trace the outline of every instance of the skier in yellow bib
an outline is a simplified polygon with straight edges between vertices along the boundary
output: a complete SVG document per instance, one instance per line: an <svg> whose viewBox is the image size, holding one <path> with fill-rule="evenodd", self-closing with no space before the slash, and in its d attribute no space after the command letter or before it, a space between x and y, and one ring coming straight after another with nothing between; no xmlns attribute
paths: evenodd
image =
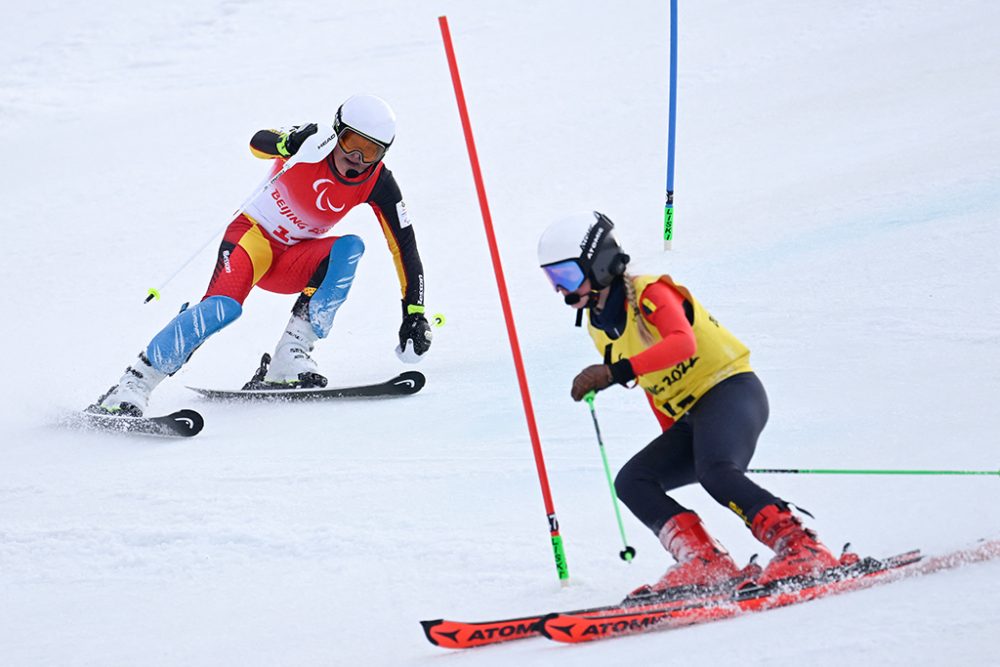
<svg viewBox="0 0 1000 667"><path fill-rule="evenodd" d="M665 493L696 481L719 503L735 512L750 528L754 536L777 553L758 578L761 583L798 575L812 575L842 564L790 510L787 503L748 479L745 474L770 410L764 388L749 364L749 349L709 314L689 290L665 275L631 275L626 271L629 259L613 235L613 223L600 212L588 212L569 216L550 225L541 236L538 249L539 264L566 304L576 309L578 327L586 312L588 330L604 362L584 368L573 380L571 397L578 402L590 391L600 391L613 384L641 386L664 431L624 465L614 481L617 494L639 520L649 527L677 561L659 581L636 592L657 592L682 585L716 586L745 576L724 548L709 535L698 516Z"/></svg>

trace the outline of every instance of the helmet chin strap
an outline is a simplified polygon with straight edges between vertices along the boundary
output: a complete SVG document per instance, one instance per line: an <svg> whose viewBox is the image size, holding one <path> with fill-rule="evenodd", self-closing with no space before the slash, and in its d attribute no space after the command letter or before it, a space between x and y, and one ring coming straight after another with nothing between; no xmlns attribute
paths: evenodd
<svg viewBox="0 0 1000 667"><path fill-rule="evenodd" d="M583 310L594 307L599 297L599 291L591 290L586 296L586 301L585 305L577 310L575 327L582 327ZM574 305L580 302L584 297L574 291L573 293L567 293L564 297L564 302L568 305Z"/></svg>

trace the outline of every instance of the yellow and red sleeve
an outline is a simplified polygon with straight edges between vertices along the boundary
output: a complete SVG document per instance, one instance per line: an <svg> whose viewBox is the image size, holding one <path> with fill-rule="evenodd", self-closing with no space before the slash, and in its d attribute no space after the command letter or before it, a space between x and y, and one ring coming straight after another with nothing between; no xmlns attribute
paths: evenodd
<svg viewBox="0 0 1000 667"><path fill-rule="evenodd" d="M695 354L697 346L693 330L685 311L684 305L685 297L674 288L662 282L658 281L648 285L639 297L639 305L644 319L655 326L661 337L659 341L640 353L633 356L629 359L632 369L637 376L658 370L671 367L689 358Z"/></svg>
<svg viewBox="0 0 1000 667"><path fill-rule="evenodd" d="M281 157L280 153L277 148L278 143L284 135L282 131L275 129L266 129L258 131L254 134L250 141L249 147L252 154L256 157L262 159L272 159Z"/></svg>

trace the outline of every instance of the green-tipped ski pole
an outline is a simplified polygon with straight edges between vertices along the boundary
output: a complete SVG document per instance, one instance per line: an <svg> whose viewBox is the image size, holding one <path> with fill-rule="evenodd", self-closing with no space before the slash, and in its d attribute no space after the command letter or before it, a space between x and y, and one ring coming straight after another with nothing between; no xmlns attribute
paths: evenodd
<svg viewBox="0 0 1000 667"><path fill-rule="evenodd" d="M593 421L606 478L609 486L618 527L624 547L624 549L619 553L620 559L630 563L635 556L636 550L628 544L619 508L618 500L611 475L594 406L595 392L591 391L584 396L584 399L588 404Z"/></svg>
<svg viewBox="0 0 1000 667"><path fill-rule="evenodd" d="M865 475L987 475L1000 476L1000 470L916 470L894 469L809 469L787 468L753 468L746 471L750 473L767 474L773 473L792 474L842 474Z"/></svg>

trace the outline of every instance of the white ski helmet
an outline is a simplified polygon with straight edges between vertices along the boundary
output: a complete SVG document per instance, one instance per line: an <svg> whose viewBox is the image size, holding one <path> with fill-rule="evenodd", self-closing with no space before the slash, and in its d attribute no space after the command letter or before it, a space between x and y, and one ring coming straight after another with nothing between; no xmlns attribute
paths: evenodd
<svg viewBox="0 0 1000 667"><path fill-rule="evenodd" d="M622 250L613 233L614 224L603 214L596 211L588 211L574 214L553 223L543 232L538 245L538 262L555 288L561 287L570 292L577 290L586 278L590 280L592 289L599 290L610 285L614 278L623 274L630 259Z"/></svg>
<svg viewBox="0 0 1000 667"><path fill-rule="evenodd" d="M358 94L347 99L337 110L334 123L334 131L340 139L345 130L350 130L380 146L381 150L375 161L380 160L394 140L396 128L396 117L390 106L382 99L376 96L367 94Z"/></svg>

